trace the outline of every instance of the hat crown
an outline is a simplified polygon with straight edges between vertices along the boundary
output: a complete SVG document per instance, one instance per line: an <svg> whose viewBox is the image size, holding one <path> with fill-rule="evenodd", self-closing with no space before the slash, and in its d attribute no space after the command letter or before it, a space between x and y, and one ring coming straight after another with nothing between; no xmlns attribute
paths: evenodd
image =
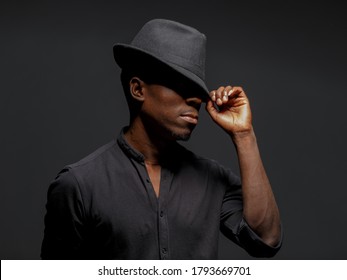
<svg viewBox="0 0 347 280"><path fill-rule="evenodd" d="M182 67L191 72L192 72L203 80L205 79L205 67L206 45L206 36L197 30L189 26L176 22L164 19L155 19L146 23L135 36L131 43L132 46L142 49L167 62Z"/></svg>

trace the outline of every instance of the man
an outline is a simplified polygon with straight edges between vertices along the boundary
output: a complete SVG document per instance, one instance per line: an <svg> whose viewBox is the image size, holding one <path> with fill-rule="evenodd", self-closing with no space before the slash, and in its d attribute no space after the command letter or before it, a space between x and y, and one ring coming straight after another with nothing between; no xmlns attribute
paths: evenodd
<svg viewBox="0 0 347 280"><path fill-rule="evenodd" d="M194 28L170 20L156 19L147 22L129 45L117 43L114 47L115 60L122 69L121 79L130 111L130 124L122 130L117 139L112 141L80 161L64 168L52 183L48 191L47 212L45 219L45 232L41 255L42 259L216 259L217 255L219 230L254 257L273 257L281 247L281 229L278 209L260 157L254 132L252 126L249 102L243 88L236 86L222 86L209 93L204 81L205 47L206 37ZM206 101L206 109L212 118L231 138L237 151L240 167L241 179L228 169L214 161L200 157L180 146L177 140L188 140L198 121L198 113L202 103Z"/></svg>

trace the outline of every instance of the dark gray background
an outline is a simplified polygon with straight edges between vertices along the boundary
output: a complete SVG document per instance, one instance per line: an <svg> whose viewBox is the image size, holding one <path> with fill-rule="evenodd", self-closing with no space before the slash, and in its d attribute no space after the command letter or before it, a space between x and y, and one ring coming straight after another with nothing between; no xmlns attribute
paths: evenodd
<svg viewBox="0 0 347 280"><path fill-rule="evenodd" d="M50 182L64 165L77 161L114 137L128 120L128 114L119 79L120 70L113 60L112 47L115 42L128 43L143 24L153 18L168 18L193 26L207 35L208 41L207 70L207 83L210 89L227 84L243 86L251 101L255 129L262 156L280 208L285 232L284 244L276 259L347 259L346 188L346 87L347 61L346 16L343 8L330 1L282 3L285 1L129 1L86 1L67 3L60 1L1 1L0 10L1 138L0 259L38 259L43 235L43 222L47 189ZM222 130L213 124L203 109L200 122L187 146L197 153L217 160L238 172L236 157L232 143ZM246 253L222 237L220 244L220 259L250 259Z"/></svg>

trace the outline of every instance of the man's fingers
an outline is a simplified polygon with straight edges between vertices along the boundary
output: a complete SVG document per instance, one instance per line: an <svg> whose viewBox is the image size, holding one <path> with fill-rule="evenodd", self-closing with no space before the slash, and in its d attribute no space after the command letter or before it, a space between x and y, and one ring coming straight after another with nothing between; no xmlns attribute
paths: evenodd
<svg viewBox="0 0 347 280"><path fill-rule="evenodd" d="M217 113L218 115L218 112L216 108L214 107L213 102L212 100L208 100L208 102L206 104L206 109L208 113L209 113L213 120L214 118L215 120Z"/></svg>
<svg viewBox="0 0 347 280"><path fill-rule="evenodd" d="M228 98L226 96L228 95L225 92L226 87L221 86L216 90L211 91L210 96L212 101L213 101L219 106L226 102L227 102Z"/></svg>
<svg viewBox="0 0 347 280"><path fill-rule="evenodd" d="M230 87L228 88L230 89L226 90L228 98L228 99L225 100L227 101L223 103L226 103L230 101L230 100L235 99L239 97L246 97L246 96L242 88L243 87Z"/></svg>
<svg viewBox="0 0 347 280"><path fill-rule="evenodd" d="M215 92L215 99L216 99L215 101L218 106L222 105L223 103L223 97L224 87L222 86L218 88Z"/></svg>
<svg viewBox="0 0 347 280"><path fill-rule="evenodd" d="M240 87L233 87L230 85L226 86L222 86L220 87L216 90L211 91L210 94L211 100L214 102L219 106L220 106L229 102L229 100L236 97L241 93L243 92L243 89Z"/></svg>
<svg viewBox="0 0 347 280"><path fill-rule="evenodd" d="M210 97L213 102L217 101L216 100L216 91L214 90L210 92Z"/></svg>

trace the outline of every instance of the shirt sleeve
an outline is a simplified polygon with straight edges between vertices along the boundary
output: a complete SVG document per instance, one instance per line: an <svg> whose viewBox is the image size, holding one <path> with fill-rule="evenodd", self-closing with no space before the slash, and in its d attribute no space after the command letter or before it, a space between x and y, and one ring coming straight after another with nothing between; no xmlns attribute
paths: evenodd
<svg viewBox="0 0 347 280"><path fill-rule="evenodd" d="M83 258L82 247L85 229L85 212L78 183L71 170L64 168L50 185L48 191L46 208L44 236L41 249L41 259L79 259Z"/></svg>
<svg viewBox="0 0 347 280"><path fill-rule="evenodd" d="M220 223L221 232L229 239L246 250L250 256L261 258L269 258L275 256L281 247L282 246L283 230L281 234L281 239L277 246L273 247L265 243L251 228L247 223L243 216L243 209L241 185L240 179L232 173L228 173L228 186L223 201L221 212L221 225Z"/></svg>

